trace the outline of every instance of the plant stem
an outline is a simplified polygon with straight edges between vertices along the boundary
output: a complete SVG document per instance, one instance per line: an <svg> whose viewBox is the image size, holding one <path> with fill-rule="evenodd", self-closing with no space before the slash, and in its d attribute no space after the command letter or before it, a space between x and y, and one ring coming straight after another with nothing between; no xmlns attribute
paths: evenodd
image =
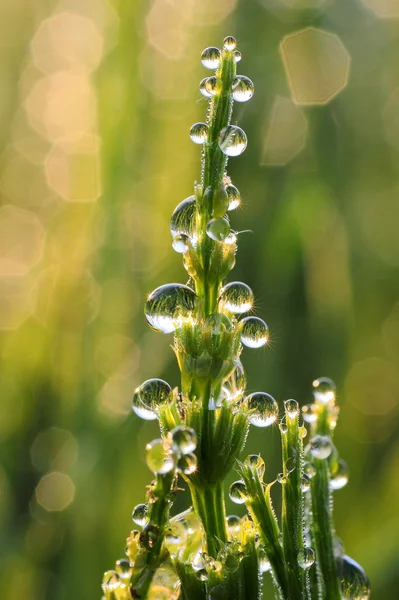
<svg viewBox="0 0 399 600"><path fill-rule="evenodd" d="M193 485L190 481L189 485L193 504L195 511L202 521L204 528L206 537L207 553L215 559L220 548L220 542L226 542L228 539L226 521L226 515L223 491L223 485L221 482L213 484L204 484L200 487L197 485Z"/></svg>

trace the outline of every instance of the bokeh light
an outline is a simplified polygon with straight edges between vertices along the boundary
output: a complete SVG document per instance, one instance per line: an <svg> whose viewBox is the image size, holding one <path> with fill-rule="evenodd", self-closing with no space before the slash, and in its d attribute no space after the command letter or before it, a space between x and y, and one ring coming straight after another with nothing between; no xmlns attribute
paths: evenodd
<svg viewBox="0 0 399 600"><path fill-rule="evenodd" d="M262 165L278 166L285 165L301 151L305 145L308 126L306 118L300 107L289 99L279 96L275 100L271 114L267 117L268 126L265 138L261 160Z"/></svg>
<svg viewBox="0 0 399 600"><path fill-rule="evenodd" d="M36 469L43 472L57 470L66 471L75 464L78 456L78 442L71 432L57 427L51 427L48 429L44 430L38 434L31 447L31 460Z"/></svg>
<svg viewBox="0 0 399 600"><path fill-rule="evenodd" d="M359 410L369 415L383 415L388 413L398 406L399 400L399 372L393 364L376 357L372 357L354 364L347 376L345 385L348 399Z"/></svg>
<svg viewBox="0 0 399 600"><path fill-rule="evenodd" d="M75 486L71 478L66 474L58 472L52 472L43 476L39 482L35 490L37 502L47 511L63 511L71 504L74 499L75 491Z"/></svg>
<svg viewBox="0 0 399 600"><path fill-rule="evenodd" d="M395 19L399 18L399 0L361 0L365 6L373 12L377 17L389 19Z"/></svg>

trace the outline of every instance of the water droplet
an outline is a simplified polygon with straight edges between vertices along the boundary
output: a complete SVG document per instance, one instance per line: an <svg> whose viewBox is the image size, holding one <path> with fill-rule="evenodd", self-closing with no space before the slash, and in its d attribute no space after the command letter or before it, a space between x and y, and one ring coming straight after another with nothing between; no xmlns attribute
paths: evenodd
<svg viewBox="0 0 399 600"><path fill-rule="evenodd" d="M246 377L244 368L241 361L237 358L234 363L235 365L235 369L233 375L233 382L235 397L239 397L244 393L246 385Z"/></svg>
<svg viewBox="0 0 399 600"><path fill-rule="evenodd" d="M241 525L241 520L239 516L235 515L229 515L226 519L227 524L227 528L230 534L233 538L238 538L240 534L241 528L240 523Z"/></svg>
<svg viewBox="0 0 399 600"><path fill-rule="evenodd" d="M284 402L285 408L286 413L289 418L294 419L298 414L299 410L299 406L297 401L292 399L290 399Z"/></svg>
<svg viewBox="0 0 399 600"><path fill-rule="evenodd" d="M242 58L241 52L237 50L236 49L233 53L234 61L236 63L240 62Z"/></svg>
<svg viewBox="0 0 399 600"><path fill-rule="evenodd" d="M248 396L246 400L248 408L251 412L249 419L252 424L258 427L267 427L274 423L278 416L278 405L275 399L269 394L262 392L257 392Z"/></svg>
<svg viewBox="0 0 399 600"><path fill-rule="evenodd" d="M189 316L195 305L196 297L195 292L186 285L173 283L160 286L149 294L145 307L145 312L147 320L152 328L163 333L172 333L179 325L180 318Z"/></svg>
<svg viewBox="0 0 399 600"><path fill-rule="evenodd" d="M342 558L337 560L337 568L340 581L343 600L368 600L370 596L371 590L369 579L361 566L347 555L344 555Z"/></svg>
<svg viewBox="0 0 399 600"><path fill-rule="evenodd" d="M108 570L110 571L105 572L103 577L102 588L105 593L110 592L111 592L118 589L120 585L120 578L117 572L113 570Z"/></svg>
<svg viewBox="0 0 399 600"><path fill-rule="evenodd" d="M245 459L245 463L255 469L260 477L263 477L265 470L265 464L263 459L259 455L255 454L251 454Z"/></svg>
<svg viewBox="0 0 399 600"><path fill-rule="evenodd" d="M187 426L181 425L176 427L170 431L169 435L173 449L178 452L184 455L192 453L196 449L197 443L197 437L196 433L193 428Z"/></svg>
<svg viewBox="0 0 399 600"><path fill-rule="evenodd" d="M230 231L230 225L226 218L214 218L209 221L207 225L206 231L208 236L215 241L221 242L229 235Z"/></svg>
<svg viewBox="0 0 399 600"><path fill-rule="evenodd" d="M164 544L167 549L171 555L172 556L176 556L180 547L181 543L181 538L177 535L174 534L171 530L167 530L164 540Z"/></svg>
<svg viewBox="0 0 399 600"><path fill-rule="evenodd" d="M120 578L126 582L126 581L130 580L131 574L132 572L129 561L125 559L120 559L115 562L117 563L116 564L115 569L118 574Z"/></svg>
<svg viewBox="0 0 399 600"><path fill-rule="evenodd" d="M222 90L222 81L218 78L216 76L212 76L207 78L205 84L205 88L209 95L210 96L215 96L219 94Z"/></svg>
<svg viewBox="0 0 399 600"><path fill-rule="evenodd" d="M213 197L213 217L223 217L228 209L229 201L225 186L223 185L218 187Z"/></svg>
<svg viewBox="0 0 399 600"><path fill-rule="evenodd" d="M296 465L297 461L295 456L292 456L288 457L285 463L285 467L288 473L291 473L296 467Z"/></svg>
<svg viewBox="0 0 399 600"><path fill-rule="evenodd" d="M170 230L173 237L182 234L189 236L193 233L195 224L196 206L196 200L195 196L189 196L180 203L175 209L172 215L170 223Z"/></svg>
<svg viewBox="0 0 399 600"><path fill-rule="evenodd" d="M232 94L234 100L238 102L245 102L251 99L254 93L254 85L252 81L248 77L244 76L237 76L234 80L232 86L233 93Z"/></svg>
<svg viewBox="0 0 399 600"><path fill-rule="evenodd" d="M330 480L330 488L333 490L337 490L343 488L348 482L349 476L348 467L345 461L340 460L338 465L338 469L331 475Z"/></svg>
<svg viewBox="0 0 399 600"><path fill-rule="evenodd" d="M160 404L166 402L171 398L172 390L168 383L161 379L154 378L146 381L134 391L132 406L134 412L141 418L145 420L155 420L157 417L156 410Z"/></svg>
<svg viewBox="0 0 399 600"><path fill-rule="evenodd" d="M237 314L242 314L251 310L254 302L254 296L252 291L249 286L241 282L231 282L224 286L221 291L220 302L223 308L232 313Z"/></svg>
<svg viewBox="0 0 399 600"><path fill-rule="evenodd" d="M305 462L303 466L303 471L306 476L310 479L316 475L316 469L314 465L310 462Z"/></svg>
<svg viewBox="0 0 399 600"><path fill-rule="evenodd" d="M310 440L310 451L313 456L318 459L326 459L331 454L332 450L332 444L330 438L326 436L317 435Z"/></svg>
<svg viewBox="0 0 399 600"><path fill-rule="evenodd" d="M238 126L230 125L222 129L219 134L218 143L221 150L225 155L232 157L237 156L241 154L245 151L247 144L247 137L244 131Z"/></svg>
<svg viewBox="0 0 399 600"><path fill-rule="evenodd" d="M313 381L313 392L315 399L324 404L333 403L335 399L335 395L336 389L335 383L329 378L325 377L321 377Z"/></svg>
<svg viewBox="0 0 399 600"><path fill-rule="evenodd" d="M208 575L206 569L202 568L196 571L196 573L197 577L202 581L206 581L208 577Z"/></svg>
<svg viewBox="0 0 399 600"><path fill-rule="evenodd" d="M302 415L305 422L312 423L316 421L317 420L317 416L318 410L317 405L313 404L307 404L302 407Z"/></svg>
<svg viewBox="0 0 399 600"><path fill-rule="evenodd" d="M197 456L193 453L189 453L182 455L179 459L177 463L177 467L179 471L187 475L189 475L195 472L197 468Z"/></svg>
<svg viewBox="0 0 399 600"><path fill-rule="evenodd" d="M199 88L200 89L200 93L205 97L209 98L213 95L207 90L206 85L208 78L206 77L201 80Z"/></svg>
<svg viewBox="0 0 399 600"><path fill-rule="evenodd" d="M237 504L244 504L248 496L247 495L247 490L244 481L239 480L231 484L229 491L229 496L232 501Z"/></svg>
<svg viewBox="0 0 399 600"><path fill-rule="evenodd" d="M219 68L221 61L221 52L219 48L213 47L209 47L204 49L201 56L201 60L202 64L205 68L214 70Z"/></svg>
<svg viewBox="0 0 399 600"><path fill-rule="evenodd" d="M228 211L231 211L235 209L240 205L241 199L240 192L234 185L230 184L225 187L228 198Z"/></svg>
<svg viewBox="0 0 399 600"><path fill-rule="evenodd" d="M305 492L309 490L310 489L311 481L310 477L308 475L304 474L303 473L301 480L301 488L302 492Z"/></svg>
<svg viewBox="0 0 399 600"><path fill-rule="evenodd" d="M315 558L314 552L312 548L304 547L303 549L299 551L297 560L299 565L302 569L307 569L311 567L314 562Z"/></svg>
<svg viewBox="0 0 399 600"><path fill-rule="evenodd" d="M146 461L147 465L153 473L165 474L173 469L175 465L172 457L170 454L170 446L161 439L156 439L146 445Z"/></svg>
<svg viewBox="0 0 399 600"><path fill-rule="evenodd" d="M232 36L226 36L223 43L223 48L228 51L232 51L236 49L237 45L237 43L236 39Z"/></svg>
<svg viewBox="0 0 399 600"><path fill-rule="evenodd" d="M308 432L307 431L306 427L302 426L301 425L298 429L298 434L300 439L304 439L307 435Z"/></svg>
<svg viewBox="0 0 399 600"><path fill-rule="evenodd" d="M144 503L136 505L137 506L133 509L132 518L132 519L135 523L141 527L144 527L145 525L148 521L148 505Z"/></svg>
<svg viewBox="0 0 399 600"><path fill-rule="evenodd" d="M284 484L288 481L288 476L283 473L278 473L277 478L277 482L283 485Z"/></svg>
<svg viewBox="0 0 399 600"><path fill-rule="evenodd" d="M240 321L241 327L241 340L244 345L250 348L259 348L263 346L268 342L269 332L268 326L262 319L250 316L245 318Z"/></svg>
<svg viewBox="0 0 399 600"><path fill-rule="evenodd" d="M265 548L264 550L263 546L259 546L258 549L259 563L259 567L260 571L262 574L267 572L271 570L271 565L266 553Z"/></svg>
<svg viewBox="0 0 399 600"><path fill-rule="evenodd" d="M207 140L208 130L208 126L205 124L207 123L199 122L193 125L190 130L190 139L196 144L202 144Z"/></svg>
<svg viewBox="0 0 399 600"><path fill-rule="evenodd" d="M173 249L177 252L182 254L188 251L189 249L189 238L187 235L183 234L178 234L173 238L172 245Z"/></svg>

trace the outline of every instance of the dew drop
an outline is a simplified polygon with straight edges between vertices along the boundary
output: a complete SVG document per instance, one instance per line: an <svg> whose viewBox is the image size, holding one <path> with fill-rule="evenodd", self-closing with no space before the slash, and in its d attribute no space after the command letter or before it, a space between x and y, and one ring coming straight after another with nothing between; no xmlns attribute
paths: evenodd
<svg viewBox="0 0 399 600"><path fill-rule="evenodd" d="M190 139L196 144L203 144L207 139L208 131L208 127L205 123L201 122L197 122L191 127L190 132Z"/></svg>
<svg viewBox="0 0 399 600"><path fill-rule="evenodd" d="M310 479L316 475L316 469L314 465L310 462L305 462L303 466L303 473Z"/></svg>
<svg viewBox="0 0 399 600"><path fill-rule="evenodd" d="M238 538L240 534L241 530L241 520L239 516L235 515L229 515L226 519L227 527L228 531L233 538Z"/></svg>
<svg viewBox="0 0 399 600"><path fill-rule="evenodd" d="M172 333L179 325L180 317L188 317L195 306L196 297L195 292L186 285L173 283L160 286L153 291L148 297L145 306L145 314L148 322L153 329L165 333Z"/></svg>
<svg viewBox="0 0 399 600"><path fill-rule="evenodd" d="M348 483L349 475L348 471L348 467L345 461L340 460L336 472L331 475L330 480L330 489L335 490L341 489Z"/></svg>
<svg viewBox="0 0 399 600"><path fill-rule="evenodd" d="M201 56L201 62L204 67L208 69L212 69L214 70L219 68L221 61L221 52L219 48L215 47L209 47L204 49Z"/></svg>
<svg viewBox="0 0 399 600"><path fill-rule="evenodd" d="M201 580L199 581L205 581L208 579L208 575L206 569L202 568L196 571L196 573L197 577Z"/></svg>
<svg viewBox="0 0 399 600"><path fill-rule="evenodd" d="M180 203L175 209L172 215L170 223L170 230L173 237L182 234L189 236L193 233L195 224L196 206L196 200L195 196L189 196Z"/></svg>
<svg viewBox="0 0 399 600"><path fill-rule="evenodd" d="M266 553L265 548L264 550L263 546L259 546L258 550L259 562L259 569L262 574L267 572L271 570L271 565Z"/></svg>
<svg viewBox="0 0 399 600"><path fill-rule="evenodd" d="M233 53L234 62L237 63L241 61L242 57L241 52L239 50L235 50Z"/></svg>
<svg viewBox="0 0 399 600"><path fill-rule="evenodd" d="M132 516L132 520L138 525L142 527L144 527L148 521L148 505L144 503L136 505L136 506L133 510Z"/></svg>
<svg viewBox="0 0 399 600"><path fill-rule="evenodd" d="M302 407L302 414L304 421L309 423L313 423L317 420L317 416L318 410L317 405L313 404L307 404Z"/></svg>
<svg viewBox="0 0 399 600"><path fill-rule="evenodd" d="M221 185L216 191L213 198L213 217L223 217L228 209L229 201L225 186Z"/></svg>
<svg viewBox="0 0 399 600"><path fill-rule="evenodd" d="M220 79L215 76L211 76L206 79L205 84L205 88L210 97L215 96L221 93L222 89L222 82Z"/></svg>
<svg viewBox="0 0 399 600"><path fill-rule="evenodd" d="M166 474L174 468L174 461L170 454L170 448L168 444L167 445L163 439L156 439L146 445L146 461L147 465L153 473Z"/></svg>
<svg viewBox="0 0 399 600"><path fill-rule="evenodd" d="M295 470L297 461L295 456L291 456L289 457L288 457L285 463L285 467L288 473L290 473Z"/></svg>
<svg viewBox="0 0 399 600"><path fill-rule="evenodd" d="M306 492L310 489L311 481L310 477L304 473L302 476L301 481L301 488L302 492Z"/></svg>
<svg viewBox="0 0 399 600"><path fill-rule="evenodd" d="M197 437L196 433L193 428L186 426L182 425L178 426L171 430L168 436L171 440L172 447L175 451L180 453L184 455L192 453L196 449L197 443Z"/></svg>
<svg viewBox="0 0 399 600"><path fill-rule="evenodd" d="M121 579L125 582L129 580L130 580L131 575L132 571L130 566L130 562L126 559L120 559L115 562L117 563L116 564L115 569Z"/></svg>
<svg viewBox="0 0 399 600"><path fill-rule="evenodd" d="M302 426L301 425L298 429L298 434L300 439L304 439L307 435L308 432L307 431L306 427Z"/></svg>
<svg viewBox="0 0 399 600"><path fill-rule="evenodd" d="M167 531L164 538L164 544L167 549L172 557L175 557L177 554L181 544L181 538L177 535L174 534L171 530L167 530Z"/></svg>
<svg viewBox="0 0 399 600"><path fill-rule="evenodd" d="M250 395L246 398L247 406L250 411L249 419L252 424L258 427L267 427L274 423L278 416L278 405L275 399L269 394L262 392L257 392Z"/></svg>
<svg viewBox="0 0 399 600"><path fill-rule="evenodd" d="M324 404L332 403L335 399L336 387L334 382L329 378L325 377L321 377L313 381L313 392L315 399Z"/></svg>
<svg viewBox="0 0 399 600"><path fill-rule="evenodd" d="M239 396L243 394L245 390L246 386L246 377L244 368L241 361L237 358L234 364L235 364L235 369L233 375L233 381L235 396Z"/></svg>
<svg viewBox="0 0 399 600"><path fill-rule="evenodd" d="M263 346L268 342L269 332L267 324L260 318L250 316L245 318L240 321L241 327L241 340L244 345L250 348L259 348Z"/></svg>
<svg viewBox="0 0 399 600"><path fill-rule="evenodd" d="M315 559L315 555L313 549L308 547L304 547L303 549L299 551L297 559L299 565L302 569L306 569L310 568L313 564Z"/></svg>
<svg viewBox="0 0 399 600"><path fill-rule="evenodd" d="M108 593L118 589L120 586L120 578L117 572L113 570L110 570L105 572L103 577L102 588L105 593L109 592Z"/></svg>
<svg viewBox="0 0 399 600"><path fill-rule="evenodd" d="M247 137L244 131L238 126L232 125L225 127L220 131L218 141L219 147L224 154L231 157L238 156L244 152L246 148L247 144Z"/></svg>
<svg viewBox="0 0 399 600"><path fill-rule="evenodd" d="M178 234L173 238L172 245L173 249L177 252L183 254L189 250L189 238L187 235L183 234Z"/></svg>
<svg viewBox="0 0 399 600"><path fill-rule="evenodd" d="M342 558L337 560L337 568L340 581L343 600L368 600L371 592L370 582L363 568L355 561L345 554Z"/></svg>
<svg viewBox="0 0 399 600"><path fill-rule="evenodd" d="M232 501L237 504L244 504L247 499L247 490L244 481L239 480L231 484L229 491L229 496Z"/></svg>
<svg viewBox="0 0 399 600"><path fill-rule="evenodd" d="M206 76L205 79L204 77L200 83L200 87L199 85L200 92L204 97L209 98L213 95L207 90L206 85L208 79Z"/></svg>
<svg viewBox="0 0 399 600"><path fill-rule="evenodd" d="M264 461L259 454L250 454L245 460L245 464L253 468L257 471L259 477L263 477L265 470L265 465Z"/></svg>
<svg viewBox="0 0 399 600"><path fill-rule="evenodd" d="M207 225L206 231L208 236L215 241L221 242L226 239L230 232L230 225L226 218L214 218L209 221Z"/></svg>
<svg viewBox="0 0 399 600"><path fill-rule="evenodd" d="M237 76L234 80L232 86L232 95L234 100L238 102L245 102L251 99L254 93L254 85L252 81L248 77L244 76Z"/></svg>
<svg viewBox="0 0 399 600"><path fill-rule="evenodd" d="M162 403L166 402L170 399L172 392L170 385L165 380L154 378L146 381L134 391L132 406L133 410L137 415L145 420L155 420L157 417L156 410Z"/></svg>
<svg viewBox="0 0 399 600"><path fill-rule="evenodd" d="M285 484L288 480L288 476L283 473L278 473L277 478L277 482L281 484L281 485Z"/></svg>
<svg viewBox="0 0 399 600"><path fill-rule="evenodd" d="M325 459L329 457L332 451L332 444L330 438L326 436L316 435L310 441L310 451L313 456L318 459Z"/></svg>
<svg viewBox="0 0 399 600"><path fill-rule="evenodd" d="M290 419L294 419L298 414L299 410L299 406L297 401L292 399L290 399L284 402L285 410L287 415Z"/></svg>
<svg viewBox="0 0 399 600"><path fill-rule="evenodd" d="M231 282L224 286L221 291L220 302L223 308L232 313L237 314L242 314L251 310L254 302L254 296L252 291L249 286L241 282Z"/></svg>
<svg viewBox="0 0 399 600"><path fill-rule="evenodd" d="M177 469L184 474L189 475L195 472L197 468L197 456L193 453L186 453L180 457L177 463Z"/></svg>
<svg viewBox="0 0 399 600"><path fill-rule="evenodd" d="M228 198L228 205L227 210L230 211L234 210L240 205L241 199L240 192L234 185L230 184L225 187Z"/></svg>
<svg viewBox="0 0 399 600"><path fill-rule="evenodd" d="M228 36L224 38L223 47L225 50L229 51L233 51L235 50L237 46L237 42L235 38L232 36Z"/></svg>

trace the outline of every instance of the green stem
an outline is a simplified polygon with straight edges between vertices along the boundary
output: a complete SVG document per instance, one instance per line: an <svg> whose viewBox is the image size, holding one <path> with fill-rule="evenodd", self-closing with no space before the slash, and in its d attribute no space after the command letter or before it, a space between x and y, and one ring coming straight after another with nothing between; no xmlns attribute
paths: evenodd
<svg viewBox="0 0 399 600"><path fill-rule="evenodd" d="M209 484L205 484L200 487L189 482L190 490L194 509L201 520L205 531L207 551L209 555L215 558L220 548L220 542L225 543L228 539L227 533L225 503L222 483Z"/></svg>

